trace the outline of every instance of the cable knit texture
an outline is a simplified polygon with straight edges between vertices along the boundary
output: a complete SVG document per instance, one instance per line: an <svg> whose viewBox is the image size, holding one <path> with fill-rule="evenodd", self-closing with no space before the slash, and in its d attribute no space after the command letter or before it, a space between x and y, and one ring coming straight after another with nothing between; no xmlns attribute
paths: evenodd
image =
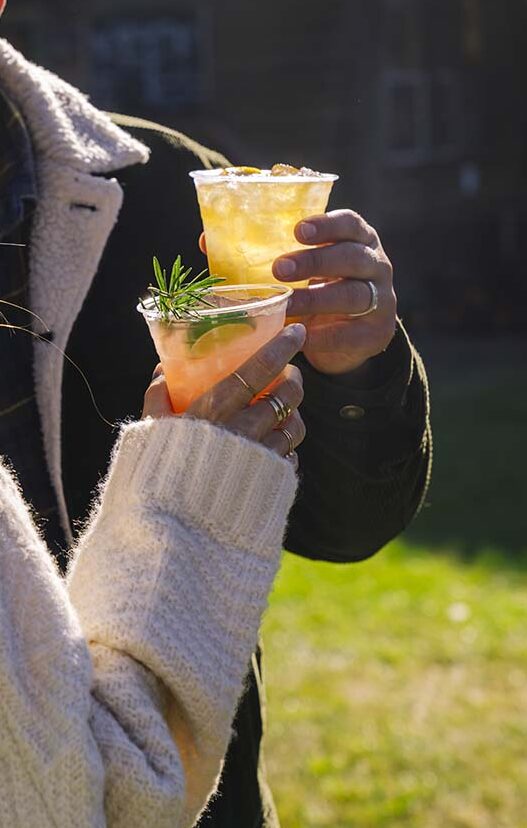
<svg viewBox="0 0 527 828"><path fill-rule="evenodd" d="M214 786L230 734L231 723L272 581L278 565L285 521L295 493L295 476L290 464L265 449L210 424L184 417L125 425L99 500L75 552L67 583L59 578L9 473L0 466L0 825L12 828L119 826L126 828L191 826Z"/></svg>

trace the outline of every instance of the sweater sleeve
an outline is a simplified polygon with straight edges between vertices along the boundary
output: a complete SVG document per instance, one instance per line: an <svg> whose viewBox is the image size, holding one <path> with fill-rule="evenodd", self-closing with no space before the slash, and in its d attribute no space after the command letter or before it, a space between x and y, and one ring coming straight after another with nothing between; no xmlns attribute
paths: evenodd
<svg viewBox="0 0 527 828"><path fill-rule="evenodd" d="M125 427L97 507L76 551L66 587L55 572L21 502L11 492L6 503L2 484L0 612L2 644L0 651L3 733L9 733L6 767L25 783L15 802L9 785L0 798L13 812L0 824L25 825L191 826L213 788L230 735L231 722L269 591L278 564L285 522L295 491L295 476L289 464L264 449L206 423L179 418L133 424Z"/></svg>

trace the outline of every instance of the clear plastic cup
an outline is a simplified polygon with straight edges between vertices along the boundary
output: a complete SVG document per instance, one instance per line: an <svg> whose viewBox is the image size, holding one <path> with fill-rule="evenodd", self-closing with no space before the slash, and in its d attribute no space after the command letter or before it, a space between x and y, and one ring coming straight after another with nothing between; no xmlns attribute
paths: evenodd
<svg viewBox="0 0 527 828"><path fill-rule="evenodd" d="M212 288L205 301L213 303L213 308L204 303L193 308L191 318L165 320L156 308L152 299L147 299L136 308L145 317L165 375L173 409L177 413L183 413L192 402L239 367L284 327L288 299L292 293L291 289L283 285L250 285L228 286L223 285Z"/></svg>
<svg viewBox="0 0 527 828"><path fill-rule="evenodd" d="M207 255L210 274L223 277L229 283L277 283L271 271L274 259L293 250L306 249L294 237L294 227L302 219L325 212L334 181L338 179L337 175L315 173L311 176L298 174L271 175L269 170L263 170L259 173L247 175L225 174L223 170L198 170L190 173L195 183L207 245ZM307 283L296 282L292 287L301 287Z"/></svg>

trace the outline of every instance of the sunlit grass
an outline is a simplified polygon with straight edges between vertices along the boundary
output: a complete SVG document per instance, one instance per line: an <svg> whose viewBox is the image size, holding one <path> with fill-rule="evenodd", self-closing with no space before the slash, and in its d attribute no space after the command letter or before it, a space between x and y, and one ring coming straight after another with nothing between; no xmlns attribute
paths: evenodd
<svg viewBox="0 0 527 828"><path fill-rule="evenodd" d="M411 550L399 542L368 563L346 567L310 563L287 556L265 623L266 658L269 709L266 754L270 776L284 828L408 826L414 828L521 828L527 824L527 575L509 568L497 555L483 555L469 565L448 554Z"/></svg>
<svg viewBox="0 0 527 828"><path fill-rule="evenodd" d="M527 491L525 468L527 437L527 386L525 382L526 340L493 342L446 339L433 343L425 355L432 381L435 469L427 507L403 539L364 564L337 567L286 557L265 623L267 680L269 704L266 756L283 828L527 828Z"/></svg>

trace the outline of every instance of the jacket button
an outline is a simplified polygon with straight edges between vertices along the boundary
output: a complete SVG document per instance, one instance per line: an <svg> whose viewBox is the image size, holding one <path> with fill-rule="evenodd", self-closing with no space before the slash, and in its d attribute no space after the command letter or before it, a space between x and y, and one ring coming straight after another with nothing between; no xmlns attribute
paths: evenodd
<svg viewBox="0 0 527 828"><path fill-rule="evenodd" d="M349 404L351 405L346 405L341 408L339 413L342 418L346 420L354 421L359 420L365 415L365 410L361 406L355 405Z"/></svg>

